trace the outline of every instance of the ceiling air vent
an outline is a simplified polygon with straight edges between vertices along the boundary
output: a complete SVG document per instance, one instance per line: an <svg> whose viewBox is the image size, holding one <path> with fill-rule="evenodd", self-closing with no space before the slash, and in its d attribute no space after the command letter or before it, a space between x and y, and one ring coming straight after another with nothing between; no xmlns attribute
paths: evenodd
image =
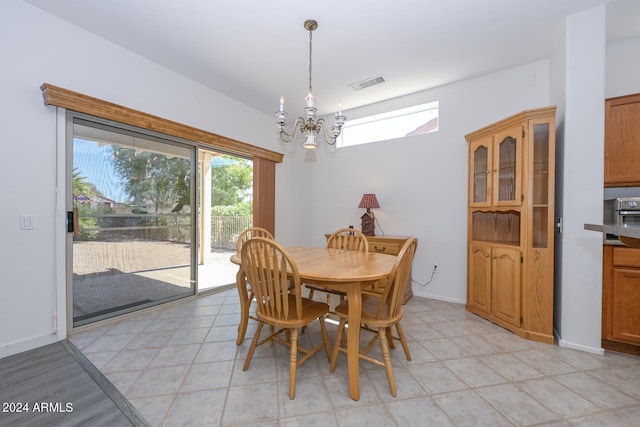
<svg viewBox="0 0 640 427"><path fill-rule="evenodd" d="M357 91L363 89L376 85L386 82L386 80L384 76L381 75L376 77L371 78L355 83L349 84L350 87Z"/></svg>

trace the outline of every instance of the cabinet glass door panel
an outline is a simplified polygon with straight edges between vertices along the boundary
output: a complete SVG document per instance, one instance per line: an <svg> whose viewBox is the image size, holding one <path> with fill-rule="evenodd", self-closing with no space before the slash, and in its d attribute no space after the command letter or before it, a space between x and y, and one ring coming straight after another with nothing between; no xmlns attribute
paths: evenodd
<svg viewBox="0 0 640 427"><path fill-rule="evenodd" d="M521 138L522 130L521 126L517 126L495 136L494 158L494 167L493 172L494 178L494 205L499 206L512 206L521 204L521 170L519 169L521 164Z"/></svg>
<svg viewBox="0 0 640 427"><path fill-rule="evenodd" d="M515 182L516 166L515 159L517 150L515 138L507 137L499 143L498 185L498 201L507 201L515 199Z"/></svg>
<svg viewBox="0 0 640 427"><path fill-rule="evenodd" d="M533 168L533 203L536 205L548 205L549 159L549 123L534 125L534 133L533 156L534 161Z"/></svg>
<svg viewBox="0 0 640 427"><path fill-rule="evenodd" d="M470 144L471 155L470 158L470 180L469 184L471 189L469 202L471 206L490 206L491 202L490 198L491 194L491 180L490 178L492 158L490 152L492 139L489 138Z"/></svg>
<svg viewBox="0 0 640 427"><path fill-rule="evenodd" d="M533 210L532 229L533 237L533 247L538 248L547 248L548 244L548 235L547 231L548 227L548 207L534 207Z"/></svg>
<svg viewBox="0 0 640 427"><path fill-rule="evenodd" d="M487 191L488 169L488 148L483 146L477 149L474 153L474 169L473 173L474 185L474 202L483 202L487 201Z"/></svg>
<svg viewBox="0 0 640 427"><path fill-rule="evenodd" d="M537 248L548 248L548 243L549 223L550 219L548 214L549 198L549 135L550 127L549 123L542 123L533 125L533 166L532 174L533 192L532 196L533 204L532 232L533 246Z"/></svg>

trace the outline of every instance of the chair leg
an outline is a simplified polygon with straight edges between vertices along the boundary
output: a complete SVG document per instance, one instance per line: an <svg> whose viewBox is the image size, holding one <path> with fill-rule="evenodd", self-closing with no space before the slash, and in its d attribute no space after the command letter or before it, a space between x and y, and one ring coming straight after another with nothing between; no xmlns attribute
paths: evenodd
<svg viewBox="0 0 640 427"><path fill-rule="evenodd" d="M247 371L254 352L258 344L262 328L263 328L264 324L263 322L259 322L259 323L250 347L243 367L243 371Z"/></svg>
<svg viewBox="0 0 640 427"><path fill-rule="evenodd" d="M396 387L391 362L386 334L386 328L379 328L378 331L379 336L382 349L383 358L390 389L392 397L396 397Z"/></svg>
<svg viewBox="0 0 640 427"><path fill-rule="evenodd" d="M297 351L298 329L296 328L291 331L290 352L290 363L289 386L289 396L292 401L295 397L296 373L297 365Z"/></svg>
<svg viewBox="0 0 640 427"><path fill-rule="evenodd" d="M313 288L309 288L309 293L307 297L308 299L313 300L313 297L315 292ZM305 334L307 328L306 324L303 328L302 326L301 333Z"/></svg>
<svg viewBox="0 0 640 427"><path fill-rule="evenodd" d="M395 344L393 338L394 338L393 335L392 329L391 327L387 327L386 330L389 346L391 349L395 349Z"/></svg>
<svg viewBox="0 0 640 427"><path fill-rule="evenodd" d="M319 317L319 319L323 341L325 345L325 350L327 358L329 363L331 363L331 348L330 346L329 339L326 327L324 320L324 317Z"/></svg>
<svg viewBox="0 0 640 427"><path fill-rule="evenodd" d="M340 348L340 344L344 333L346 321L345 319L340 318L337 335L333 349L330 361L330 372L335 372L336 363Z"/></svg>
<svg viewBox="0 0 640 427"><path fill-rule="evenodd" d="M398 336L408 361L411 361L412 359L404 333L400 323L396 323L396 327L398 334Z"/></svg>

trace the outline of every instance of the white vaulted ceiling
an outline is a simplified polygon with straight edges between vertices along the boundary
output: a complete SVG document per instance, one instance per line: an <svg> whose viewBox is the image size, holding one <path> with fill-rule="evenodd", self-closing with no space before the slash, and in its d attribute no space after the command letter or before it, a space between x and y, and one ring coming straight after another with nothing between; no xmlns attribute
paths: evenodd
<svg viewBox="0 0 640 427"><path fill-rule="evenodd" d="M277 109L280 96L285 96L288 111L299 111L303 106L308 84L308 32L302 27L305 19L314 18L320 25L313 35L313 86L320 114L331 113L340 99L346 110L476 76L548 58L568 15L608 3L608 38L612 41L640 35L640 0L628 0L318 0L314 1L284 0L273 1L259 0L216 1L210 0L120 0L98 1L76 0L23 0L29 3L261 111L270 114ZM385 83L357 91L348 85L381 75L386 79Z"/></svg>

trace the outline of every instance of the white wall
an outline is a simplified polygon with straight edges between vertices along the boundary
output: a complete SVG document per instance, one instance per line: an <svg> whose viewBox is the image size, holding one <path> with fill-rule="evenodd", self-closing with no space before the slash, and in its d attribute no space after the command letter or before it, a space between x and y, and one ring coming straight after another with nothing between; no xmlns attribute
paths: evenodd
<svg viewBox="0 0 640 427"><path fill-rule="evenodd" d="M584 230L584 223L602 223L604 130L605 42L606 7L602 6L568 17L566 24L565 89L565 108L563 144L562 209L563 224L560 281L556 283L560 315L556 322L560 345L601 354L602 238L600 234Z"/></svg>
<svg viewBox="0 0 640 427"><path fill-rule="evenodd" d="M328 155L325 148L312 153L306 152L299 146L287 148L294 162L290 173L296 178L288 180L286 191L291 197L289 215L278 213L276 231L278 238L289 244L323 244L324 234L342 226L353 225L358 228L364 210L356 208L364 192L375 192L382 207L374 212L386 235L412 235L418 237L419 245L413 267L413 279L425 284L430 278L433 264L437 264L439 273L426 288L414 283L414 294L458 302L466 302L467 176L468 163L467 144L463 135L525 109L549 106L549 62L542 61L445 86L344 113L351 119L383 111L439 99L440 111L439 132L341 149ZM377 226L375 234L383 234Z"/></svg>
<svg viewBox="0 0 640 427"><path fill-rule="evenodd" d="M606 90L605 94L607 98L631 94L640 93L640 37L620 41L607 45L606 56Z"/></svg>
<svg viewBox="0 0 640 427"><path fill-rule="evenodd" d="M2 66L0 116L2 120L3 154L0 161L3 208L0 213L3 234L0 240L0 326L0 357L64 338L64 328L60 329L61 337L53 334L54 307L65 297L55 293L56 267L64 258L55 239L56 232L64 223L55 223L57 195L55 183L64 164L56 164L56 108L44 106L40 86L46 82L267 148L278 150L272 117L225 97L179 75L18 0L4 0L0 6L0 55ZM19 217L24 214L35 215L36 221L35 231L20 231ZM64 313L59 313L60 322L64 322ZM285 170L287 166L281 165L278 170Z"/></svg>

